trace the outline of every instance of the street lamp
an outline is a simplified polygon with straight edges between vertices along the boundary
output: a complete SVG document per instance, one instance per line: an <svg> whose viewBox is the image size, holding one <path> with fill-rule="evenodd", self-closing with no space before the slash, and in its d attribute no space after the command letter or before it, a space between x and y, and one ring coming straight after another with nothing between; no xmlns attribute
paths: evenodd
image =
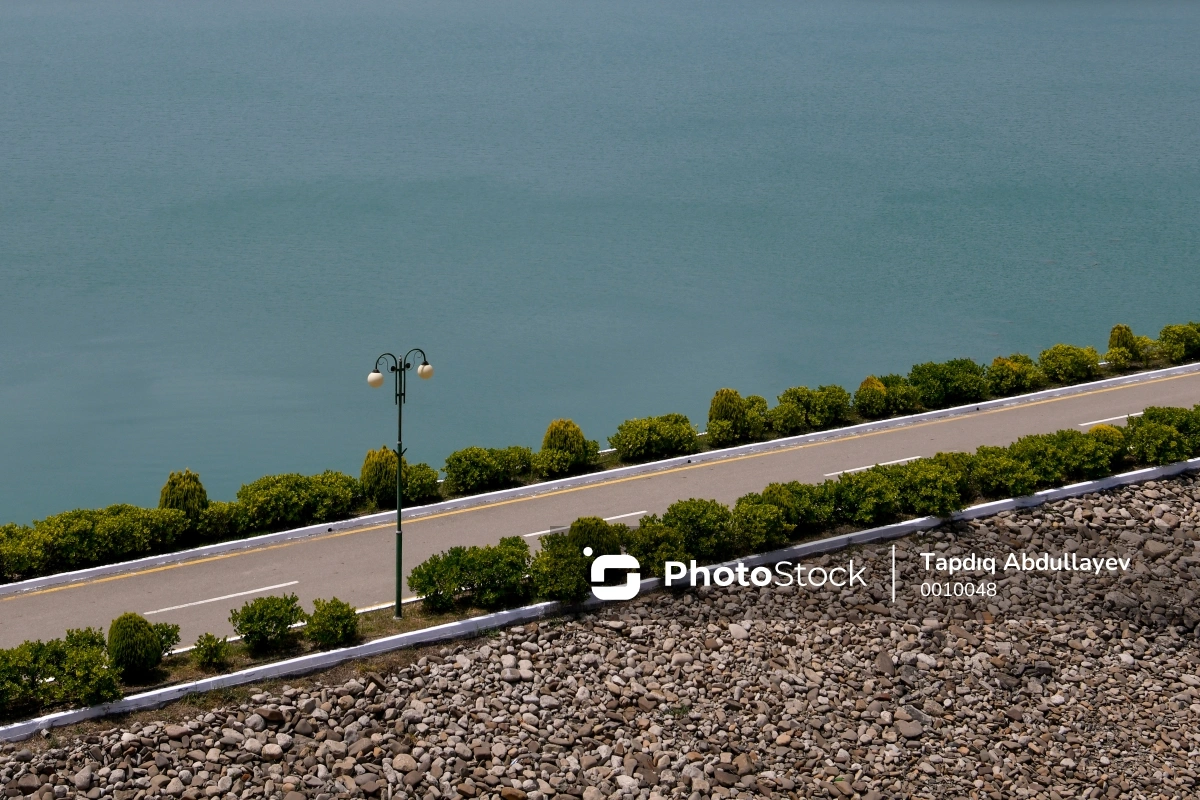
<svg viewBox="0 0 1200 800"><path fill-rule="evenodd" d="M418 353L421 361L416 368L417 375L424 380L433 376L433 368L429 363L423 350L414 347L401 359L387 352L377 359L374 370L367 377L368 384L375 389L381 387L385 381L380 366L386 366L388 371L394 373L395 397L398 413L397 442L396 511L396 579L395 618L402 617L403 566L402 561L403 550L402 529L402 502L401 467L404 450L402 444L402 412L406 395L406 373L413 366L409 358Z"/></svg>

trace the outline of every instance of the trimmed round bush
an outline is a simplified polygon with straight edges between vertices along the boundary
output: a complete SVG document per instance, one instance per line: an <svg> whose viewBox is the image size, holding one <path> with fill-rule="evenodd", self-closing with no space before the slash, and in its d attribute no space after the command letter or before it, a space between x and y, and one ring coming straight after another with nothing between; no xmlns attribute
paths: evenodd
<svg viewBox="0 0 1200 800"><path fill-rule="evenodd" d="M1105 424L1091 427L1086 434L1095 439L1109 454L1109 462L1115 470L1127 454L1126 436L1125 431L1118 427Z"/></svg>
<svg viewBox="0 0 1200 800"><path fill-rule="evenodd" d="M429 613L442 613L453 608L456 600L463 590L464 578L464 562L467 549L461 546L455 546L446 551L432 555L428 559L412 569L407 579L409 589L423 598L423 606Z"/></svg>
<svg viewBox="0 0 1200 800"><path fill-rule="evenodd" d="M546 479L554 479L567 476L571 473L575 460L572 454L565 451L552 449L543 449L532 456L532 470L534 475Z"/></svg>
<svg viewBox="0 0 1200 800"><path fill-rule="evenodd" d="M279 649L290 642L292 637L291 626L306 620L307 616L300 606L296 594L260 597L247 602L239 609L231 611L229 619L235 631L252 651L265 652Z"/></svg>
<svg viewBox="0 0 1200 800"><path fill-rule="evenodd" d="M798 435L810 430L808 416L803 407L791 402L782 402L768 411L768 425L770 430L777 435L782 437ZM710 425L710 438L712 434Z"/></svg>
<svg viewBox="0 0 1200 800"><path fill-rule="evenodd" d="M1200 405L1193 409L1189 409L1177 407L1152 407L1145 408L1140 418L1133 418L1132 426L1152 422L1171 426L1183 435L1189 458L1200 454Z"/></svg>
<svg viewBox="0 0 1200 800"><path fill-rule="evenodd" d="M145 678L162 662L162 641L149 622L138 614L130 612L124 614L113 620L108 631L107 650L114 666L126 682Z"/></svg>
<svg viewBox="0 0 1200 800"><path fill-rule="evenodd" d="M193 660L200 669L210 671L221 669L228 665L230 657L230 646L226 637L218 637L210 633L203 633L196 641L191 652Z"/></svg>
<svg viewBox="0 0 1200 800"><path fill-rule="evenodd" d="M964 506L959 475L944 463L924 458L890 468L892 478L899 492L898 504L901 512L919 517L934 516L945 519Z"/></svg>
<svg viewBox="0 0 1200 800"><path fill-rule="evenodd" d="M716 448L733 446L749 440L750 431L749 408L746 400L734 389L722 388L717 391L711 401L708 416L707 438L709 446Z"/></svg>
<svg viewBox="0 0 1200 800"><path fill-rule="evenodd" d="M1001 397L1034 391L1045 386L1046 377L1029 356L1019 353L1014 353L1006 357L996 357L987 370L988 391L991 395Z"/></svg>
<svg viewBox="0 0 1200 800"><path fill-rule="evenodd" d="M794 533L803 536L812 535L828 529L833 523L835 512L835 501L834 482L828 481L815 485L802 483L793 481L785 484L773 483L764 488L760 495L761 501L775 506L781 510L785 522L794 527Z"/></svg>
<svg viewBox="0 0 1200 800"><path fill-rule="evenodd" d="M306 476L295 473L265 476L240 488L237 494L239 513L244 532L249 534L281 530L348 518L361 498L359 482L354 477L334 471L327 471L318 475Z"/></svg>
<svg viewBox="0 0 1200 800"><path fill-rule="evenodd" d="M570 419L556 419L550 423L543 438L542 449L555 450L568 453L572 456L574 466L582 466L586 464L588 455L588 443L580 427Z"/></svg>
<svg viewBox="0 0 1200 800"><path fill-rule="evenodd" d="M447 487L454 494L470 494L488 491L505 487L508 482L504 467L494 456L492 451L479 447L469 447L453 452L447 457L444 468Z"/></svg>
<svg viewBox="0 0 1200 800"><path fill-rule="evenodd" d="M409 464L406 459L401 458L401 482L403 502L407 506L418 506L438 502L442 499L437 470L424 463Z"/></svg>
<svg viewBox="0 0 1200 800"><path fill-rule="evenodd" d="M1110 369L1121 370L1128 368L1135 360L1130 352L1124 348L1120 347L1112 347L1104 354L1103 359Z"/></svg>
<svg viewBox="0 0 1200 800"><path fill-rule="evenodd" d="M731 553L732 543L730 528L732 517L731 510L716 500L691 498L671 504L661 518L661 523L678 531L683 537L686 550L700 561L714 561L722 559ZM651 524L660 521L655 515L648 515Z"/></svg>
<svg viewBox="0 0 1200 800"><path fill-rule="evenodd" d="M972 462L971 481L981 496L990 499L1004 499L1029 495L1036 489L1038 482L1038 475L1026 464L1011 455L1007 448L983 446L977 449Z"/></svg>
<svg viewBox="0 0 1200 800"><path fill-rule="evenodd" d="M1145 421L1131 420L1129 426L1130 430L1127 436L1128 452L1138 464L1165 465L1188 459L1189 455L1185 436L1173 427L1160 423Z"/></svg>
<svg viewBox="0 0 1200 800"><path fill-rule="evenodd" d="M616 433L608 438L609 445L615 449L621 462L636 463L695 453L699 448L697 433L687 417L681 414L668 414L663 416L625 420L617 429Z"/></svg>
<svg viewBox="0 0 1200 800"><path fill-rule="evenodd" d="M1167 325L1161 330L1158 341L1158 346L1162 356L1172 363L1179 363L1200 358L1200 323L1190 322L1185 325Z"/></svg>
<svg viewBox="0 0 1200 800"><path fill-rule="evenodd" d="M394 509L396 505L396 479L397 459L395 451L385 444L378 449L369 450L364 459L360 473L361 490L365 498L379 509Z"/></svg>
<svg viewBox="0 0 1200 800"><path fill-rule="evenodd" d="M235 502L212 501L203 511L196 523L195 528L197 539L204 541L221 541L236 538L242 534L245 525L241 506Z"/></svg>
<svg viewBox="0 0 1200 800"><path fill-rule="evenodd" d="M186 469L182 472L171 472L160 493L159 509L176 509L184 513L188 520L194 524L209 504L208 496L197 474Z"/></svg>
<svg viewBox="0 0 1200 800"><path fill-rule="evenodd" d="M733 508L730 528L730 555L739 555L763 552L781 547L789 541L794 526L788 524L781 509L772 504L764 502L759 494L754 493L740 497Z"/></svg>
<svg viewBox="0 0 1200 800"><path fill-rule="evenodd" d="M1137 337L1129 326L1124 324L1117 324L1111 329L1108 341L1108 352L1118 349L1123 350L1128 354L1129 360L1140 362L1143 358Z"/></svg>
<svg viewBox="0 0 1200 800"><path fill-rule="evenodd" d="M350 645L357 640L359 633L358 616L353 606L334 597L327 601L319 598L314 599L314 610L305 629L305 637L321 648L326 649Z"/></svg>
<svg viewBox="0 0 1200 800"><path fill-rule="evenodd" d="M758 441L762 439L769 428L769 419L768 404L765 398L757 395L746 396L746 436L749 441Z"/></svg>
<svg viewBox="0 0 1200 800"><path fill-rule="evenodd" d="M470 593L473 604L486 610L518 605L527 600L530 588L527 579L531 558L530 550L525 539L518 536L501 538L497 545L475 546L468 548L462 559L461 578L464 590Z"/></svg>
<svg viewBox="0 0 1200 800"><path fill-rule="evenodd" d="M1058 344L1041 352L1038 361L1039 367L1050 381L1065 384L1073 384L1092 380L1100 375L1099 353L1093 347L1081 347L1065 344Z"/></svg>
<svg viewBox="0 0 1200 800"><path fill-rule="evenodd" d="M985 368L970 359L963 358L940 362L930 362L914 365L909 372L908 380L918 390L921 402L926 408L935 409L973 403L987 398L988 388Z"/></svg>
<svg viewBox="0 0 1200 800"><path fill-rule="evenodd" d="M910 414L921 410L920 391L910 383L905 376L894 374L879 376L879 380L885 387L887 391L887 415L893 416Z"/></svg>
<svg viewBox="0 0 1200 800"><path fill-rule="evenodd" d="M881 418L887 415L887 390L884 384L877 378L872 375L864 379L855 393L853 398L854 408L861 416L871 419Z"/></svg>
<svg viewBox="0 0 1200 800"><path fill-rule="evenodd" d="M836 482L835 497L837 519L846 523L860 525L880 525L895 521L900 509L900 494L887 469L882 467L874 467L870 469L853 473L843 473Z"/></svg>

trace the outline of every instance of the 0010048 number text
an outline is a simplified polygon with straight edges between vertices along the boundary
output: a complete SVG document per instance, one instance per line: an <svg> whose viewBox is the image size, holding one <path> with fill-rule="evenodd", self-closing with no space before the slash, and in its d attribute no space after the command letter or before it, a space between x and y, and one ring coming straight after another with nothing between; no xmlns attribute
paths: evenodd
<svg viewBox="0 0 1200 800"><path fill-rule="evenodd" d="M972 582L925 582L921 584L921 597L995 597L997 593L996 583L983 581L978 583Z"/></svg>

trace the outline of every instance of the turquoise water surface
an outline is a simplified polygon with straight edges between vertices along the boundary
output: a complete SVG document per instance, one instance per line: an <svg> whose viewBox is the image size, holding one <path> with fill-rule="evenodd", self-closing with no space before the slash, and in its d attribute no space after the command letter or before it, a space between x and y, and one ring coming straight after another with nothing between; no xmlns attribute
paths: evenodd
<svg viewBox="0 0 1200 800"><path fill-rule="evenodd" d="M410 455L437 465L456 447L537 444L548 420L569 415L601 442L624 418L680 410L701 424L712 392L725 384L772 398L789 385L838 382L853 388L867 372L902 371L916 360L1033 351L1060 340L1102 346L1114 321L1153 335L1164 323L1200 318L1200 4L1157 2L661 2L528 0L371 2L76 2L9 0L0 5L0 521L25 521L71 507L153 502L169 469L199 470L212 496L229 500L241 483L274 471L358 470L363 452L394 437L394 406L363 380L380 351L424 346L438 375L413 387L406 415Z"/></svg>

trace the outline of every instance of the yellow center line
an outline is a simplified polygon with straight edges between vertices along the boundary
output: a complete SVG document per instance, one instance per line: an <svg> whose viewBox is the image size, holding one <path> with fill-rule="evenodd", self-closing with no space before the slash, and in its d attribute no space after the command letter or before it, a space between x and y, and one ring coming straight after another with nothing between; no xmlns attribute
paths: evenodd
<svg viewBox="0 0 1200 800"><path fill-rule="evenodd" d="M824 440L672 468L495 502L413 518L407 522L412 524L587 490L607 487L627 482L646 479L690 470L723 466L751 459L784 454L800 450L936 425L961 420L965 417L975 418L1116 391L1142 387L1173 380L1198 377L1194 372L1130 384L1104 388L1080 393L964 414L879 430L844 436L835 436ZM1 597L0 602L8 601L131 578L186 567L191 567L222 560L393 527L393 523L387 523L297 539L277 544L249 548L228 553L83 581Z"/></svg>

